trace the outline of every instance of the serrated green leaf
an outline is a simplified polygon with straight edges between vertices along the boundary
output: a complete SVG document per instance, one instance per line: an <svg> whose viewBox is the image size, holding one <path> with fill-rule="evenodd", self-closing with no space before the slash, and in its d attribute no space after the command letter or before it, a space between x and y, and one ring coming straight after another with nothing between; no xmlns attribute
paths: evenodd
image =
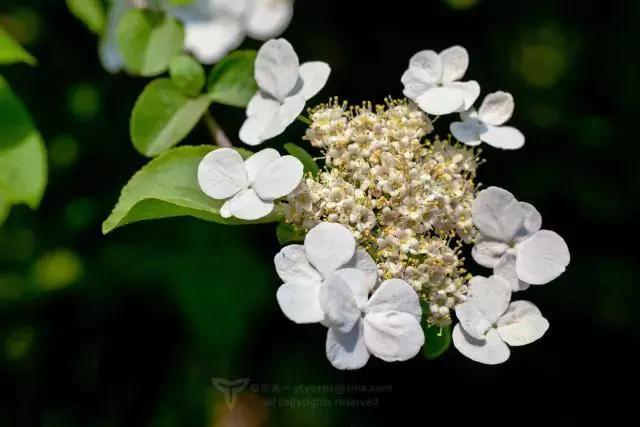
<svg viewBox="0 0 640 427"><path fill-rule="evenodd" d="M211 101L206 95L196 98L190 98L184 95L180 89L169 79L164 78L155 80L148 84L136 102L131 116L130 125L131 138L134 146L141 154L150 157L156 156L174 146L189 134L207 109Z"/></svg>
<svg viewBox="0 0 640 427"><path fill-rule="evenodd" d="M0 76L0 191L3 195L5 204L11 205L20 203L24 203L34 209L38 206L42 197L46 183L47 175L46 152L45 147L40 135L34 126L30 116L23 104L15 95L5 80Z"/></svg>
<svg viewBox="0 0 640 427"><path fill-rule="evenodd" d="M33 66L37 64L36 59L24 49L5 31L0 26L0 64L10 64L22 62Z"/></svg>
<svg viewBox="0 0 640 427"><path fill-rule="evenodd" d="M206 154L219 147L209 146L185 146L173 148L152 160L132 177L123 189L119 200L113 211L103 224L102 231L106 234L119 227L132 223L145 220L184 216L188 216L219 223L234 224L263 223L277 221L282 215L276 211L266 217L256 221L245 221L233 218L223 219L219 212L224 201L211 199L202 192L197 181L197 168L199 163ZM252 154L246 150L237 149L245 158Z"/></svg>
<svg viewBox="0 0 640 427"><path fill-rule="evenodd" d="M254 64L257 52L252 50L245 50L243 51L235 51L226 56L214 66L210 74L208 82L208 92L212 101L218 103L238 107L246 107L249 102L258 89L254 74Z"/></svg>
<svg viewBox="0 0 640 427"><path fill-rule="evenodd" d="M166 71L171 59L180 53L183 47L184 39L184 31L182 25L174 18L162 12L139 9L134 8L126 12L120 21L117 28L117 38L119 47L126 69L131 73L143 76L153 76Z"/></svg>
<svg viewBox="0 0 640 427"><path fill-rule="evenodd" d="M174 83L185 95L194 96L201 92L206 82L206 78L204 69L201 64L188 55L179 55L172 59L169 67L169 71L171 79Z"/></svg>
<svg viewBox="0 0 640 427"><path fill-rule="evenodd" d="M306 233L304 229L295 226L291 224L283 223L279 223L277 227L276 232L277 238L280 244L283 245L293 242L300 242L304 241Z"/></svg>
<svg viewBox="0 0 640 427"><path fill-rule="evenodd" d="M422 326L425 336L425 343L423 347L423 355L430 360L435 359L442 355L449 347L451 343L451 326L440 327L435 325L427 325L426 316L423 316ZM423 307L423 312L425 312L425 307Z"/></svg>
<svg viewBox="0 0 640 427"><path fill-rule="evenodd" d="M100 35L104 31L106 18L105 8L100 0L66 0L67 7L74 16L88 27L89 30L98 35Z"/></svg>
<svg viewBox="0 0 640 427"><path fill-rule="evenodd" d="M311 172L315 176L319 171L319 167L313 158L306 150L299 146L293 143L286 143L284 146L285 150L291 155L297 158L301 161L304 167L304 172Z"/></svg>

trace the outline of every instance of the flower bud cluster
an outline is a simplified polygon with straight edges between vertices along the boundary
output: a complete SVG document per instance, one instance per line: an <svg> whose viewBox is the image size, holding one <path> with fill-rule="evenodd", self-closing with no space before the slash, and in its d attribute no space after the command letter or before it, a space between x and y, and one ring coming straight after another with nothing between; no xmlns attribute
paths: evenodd
<svg viewBox="0 0 640 427"><path fill-rule="evenodd" d="M460 242L471 242L475 232L471 220L471 209L476 187L474 180L479 160L473 149L436 138L432 141L426 138L434 129L427 115L413 104L405 100L387 100L386 105L373 106L368 102L359 107L349 107L334 100L311 111L311 123L304 138L326 155L326 168L315 176L308 176L290 197L286 212L287 221L308 230L321 221L338 222L350 228L361 245L367 249L377 262L381 279L400 278L410 283L429 306L431 322L440 325L449 324L451 310L466 297L466 274L459 255Z"/></svg>

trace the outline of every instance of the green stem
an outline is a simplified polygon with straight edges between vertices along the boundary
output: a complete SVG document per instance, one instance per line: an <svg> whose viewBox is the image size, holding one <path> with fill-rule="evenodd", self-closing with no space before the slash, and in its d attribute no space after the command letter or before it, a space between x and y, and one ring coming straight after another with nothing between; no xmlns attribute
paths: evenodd
<svg viewBox="0 0 640 427"><path fill-rule="evenodd" d="M311 125L313 122L308 118L302 115L301 115L297 117L298 120L308 125Z"/></svg>
<svg viewBox="0 0 640 427"><path fill-rule="evenodd" d="M233 145L229 138L226 135L210 112L207 110L202 118L217 145L220 147L225 147L229 148L234 146Z"/></svg>

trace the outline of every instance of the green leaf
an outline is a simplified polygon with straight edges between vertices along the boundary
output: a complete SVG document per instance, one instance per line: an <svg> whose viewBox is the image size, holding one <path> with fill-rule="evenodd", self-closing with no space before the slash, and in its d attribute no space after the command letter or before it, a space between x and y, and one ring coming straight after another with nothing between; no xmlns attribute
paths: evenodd
<svg viewBox="0 0 640 427"><path fill-rule="evenodd" d="M208 92L213 102L238 107L246 107L250 100L257 91L258 87L254 75L254 64L257 53L252 50L245 50L232 52L217 63L210 73L208 84Z"/></svg>
<svg viewBox="0 0 640 427"><path fill-rule="evenodd" d="M201 92L206 82L206 78L204 69L201 64L196 61L188 55L180 55L172 58L169 68L170 77L177 87L181 89L185 95L194 96Z"/></svg>
<svg viewBox="0 0 640 427"><path fill-rule="evenodd" d="M451 343L451 326L449 325L442 327L434 325L427 325L426 320L423 320L422 325L425 336L425 343L423 347L423 354L428 359L435 359L442 355L449 347Z"/></svg>
<svg viewBox="0 0 640 427"><path fill-rule="evenodd" d="M11 64L21 62L31 65L36 65L37 63L36 59L19 45L13 38L0 27L0 64Z"/></svg>
<svg viewBox="0 0 640 427"><path fill-rule="evenodd" d="M304 167L304 172L311 172L315 176L319 171L319 167L313 158L306 150L299 146L293 143L286 143L284 146L285 150L291 155L299 159L302 163Z"/></svg>
<svg viewBox="0 0 640 427"><path fill-rule="evenodd" d="M8 216L11 206L5 198L3 194L1 192L0 194L0 226L3 224Z"/></svg>
<svg viewBox="0 0 640 427"><path fill-rule="evenodd" d="M30 116L23 104L15 95L5 80L0 76L0 191L3 195L5 204L25 203L32 208L36 208L39 204L43 194L47 178L46 150L40 135L34 126Z"/></svg>
<svg viewBox="0 0 640 427"><path fill-rule="evenodd" d="M282 215L275 210L268 216L256 221L245 221L234 218L223 219L219 212L224 201L211 199L202 192L197 181L197 168L199 163L206 154L219 147L211 146L183 146L171 149L151 161L135 174L123 189L119 200L111 214L103 223L102 230L104 235L119 227L139 221L154 219L184 216L189 216L218 223L231 224L263 223L277 221ZM246 158L252 154L246 150L236 149Z"/></svg>
<svg viewBox="0 0 640 427"><path fill-rule="evenodd" d="M158 155L180 142L194 127L207 109L211 101L206 95L196 98L190 98L184 95L180 89L169 79L164 78L155 80L148 84L136 102L131 116L130 125L131 138L134 146L141 154L150 157Z"/></svg>
<svg viewBox="0 0 640 427"><path fill-rule="evenodd" d="M98 35L102 34L105 27L106 17L105 9L101 1L102 0L66 0L67 7L74 16L88 27L90 31Z"/></svg>
<svg viewBox="0 0 640 427"><path fill-rule="evenodd" d="M184 31L182 25L174 18L161 12L133 8L127 12L118 23L117 32L118 44L127 70L132 73L144 76L153 76L161 73L166 70L172 58L181 52L184 40Z"/></svg>
<svg viewBox="0 0 640 427"><path fill-rule="evenodd" d="M295 226L291 224L283 223L279 223L277 227L276 232L277 237L280 244L283 245L293 242L300 242L304 241L306 234L305 230L301 228Z"/></svg>
<svg viewBox="0 0 640 427"><path fill-rule="evenodd" d="M194 2L196 0L169 0L169 3L173 6L182 6L190 4Z"/></svg>

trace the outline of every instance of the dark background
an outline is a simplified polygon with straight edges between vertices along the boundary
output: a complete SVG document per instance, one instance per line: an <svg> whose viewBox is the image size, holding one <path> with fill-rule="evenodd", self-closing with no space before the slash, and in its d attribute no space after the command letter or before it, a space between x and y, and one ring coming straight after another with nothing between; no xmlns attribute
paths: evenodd
<svg viewBox="0 0 640 427"><path fill-rule="evenodd" d="M271 259L278 249L273 226L227 227L186 218L135 224L103 237L99 229L129 177L146 162L128 142L128 116L147 79L105 73L97 62L96 39L68 13L63 0L1 0L0 22L38 58L40 67L13 66L0 70L30 109L47 143L50 163L49 185L39 211L16 206L0 232L0 425L7 426L350 426L476 422L480 424L540 420L573 424L602 414L611 422L634 410L639 358L638 267L635 247L638 234L638 190L640 61L638 57L640 2L467 0L397 1L297 1L293 23L285 34L303 60L318 59L331 63L334 72L316 103L334 94L353 102L401 95L400 77L414 52L460 44L468 49L472 61L465 77L479 80L484 94L503 89L515 95L516 112L512 123L526 134L527 144L515 153L486 148L479 181L511 190L519 199L531 202L543 213L544 227L557 231L568 243L573 258L567 272L553 283L515 296L535 301L552 325L542 341L514 350L508 363L492 367L475 364L453 349L433 362L419 356L403 364L386 364L374 358L360 371L342 372L332 369L324 354L325 329L320 326L298 326L285 319L274 300L278 281ZM249 378L251 383L230 414L211 377ZM231 136L237 134L243 111L214 106L212 112ZM275 145L299 138L304 127L297 123ZM203 126L188 139L193 144L210 142ZM446 121L438 123L438 132L446 133ZM245 47L257 48L259 43L247 40ZM364 392L352 387L372 386ZM342 406L368 403L369 407Z"/></svg>

